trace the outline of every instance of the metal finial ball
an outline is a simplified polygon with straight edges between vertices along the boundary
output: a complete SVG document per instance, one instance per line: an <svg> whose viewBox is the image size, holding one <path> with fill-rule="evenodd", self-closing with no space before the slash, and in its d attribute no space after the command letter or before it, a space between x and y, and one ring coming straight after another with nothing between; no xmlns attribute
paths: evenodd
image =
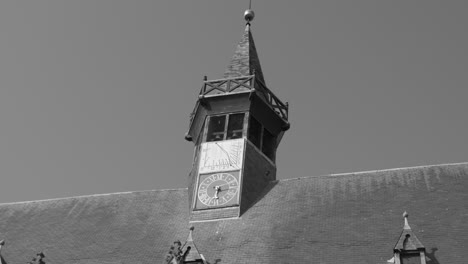
<svg viewBox="0 0 468 264"><path fill-rule="evenodd" d="M255 14L253 10L249 9L247 9L244 14L244 17L247 22L249 22L253 20L255 16Z"/></svg>

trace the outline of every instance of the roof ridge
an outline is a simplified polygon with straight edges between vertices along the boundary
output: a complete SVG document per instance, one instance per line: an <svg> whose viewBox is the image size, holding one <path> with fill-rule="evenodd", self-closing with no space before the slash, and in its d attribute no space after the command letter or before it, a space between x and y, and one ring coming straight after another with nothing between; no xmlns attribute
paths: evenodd
<svg viewBox="0 0 468 264"><path fill-rule="evenodd" d="M107 196L119 194L127 194L136 193L147 192L172 191L185 190L188 188L176 188L172 189L162 189L148 190L128 191L124 192L106 193L100 194L80 195L74 196L64 197L45 199L36 200L24 201L12 202L0 203L0 205L4 205L23 204L41 202L55 201L59 200L63 200L79 198L94 197Z"/></svg>
<svg viewBox="0 0 468 264"><path fill-rule="evenodd" d="M393 171L415 169L420 168L424 168L445 166L468 165L468 162L460 162L458 163L447 163L428 165L415 166L411 167L406 167L385 169L364 171L345 173L340 173L324 175L314 176L307 176L294 178L275 180L278 182L282 182L312 178L327 177L349 176L359 174L378 172ZM123 192L107 193L101 194L81 195L75 196L46 199L26 201L0 203L0 205L25 204L30 203L53 201L79 198L106 196L120 194L127 194L145 192L175 191L182 190L186 190L189 188L176 188L172 189L165 189L145 190L131 191Z"/></svg>
<svg viewBox="0 0 468 264"><path fill-rule="evenodd" d="M468 165L468 162L461 162L457 163L447 163L428 165L424 165L408 167L393 168L387 169L383 169L373 170L363 171L344 173L328 174L324 175L312 176L307 176L294 178L284 179L279 180L280 182L293 180L297 180L309 178L327 177L331 177L344 176L360 174L369 173L379 172L394 171L405 170L423 168L435 167L446 166L467 165Z"/></svg>

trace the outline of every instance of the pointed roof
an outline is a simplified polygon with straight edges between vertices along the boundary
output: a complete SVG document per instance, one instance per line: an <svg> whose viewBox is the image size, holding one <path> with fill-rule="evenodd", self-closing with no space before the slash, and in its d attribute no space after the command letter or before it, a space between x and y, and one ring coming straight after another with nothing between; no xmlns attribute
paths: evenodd
<svg viewBox="0 0 468 264"><path fill-rule="evenodd" d="M192 232L194 229L194 227L192 227L191 226L189 235L183 247L182 251L185 252L184 255L184 261L187 262L191 262L203 260L193 240L192 233Z"/></svg>
<svg viewBox="0 0 468 264"><path fill-rule="evenodd" d="M409 225L408 220L408 213L404 211L403 217L404 215L404 227L399 239L394 249L399 251L406 250L413 250L422 249L426 248L423 245L416 236Z"/></svg>
<svg viewBox="0 0 468 264"><path fill-rule="evenodd" d="M224 74L224 78L230 78L253 75L255 73L258 80L265 84L263 74L258 56L252 34L250 28L250 21L246 25L244 33L241 40L238 44L236 48L235 52Z"/></svg>

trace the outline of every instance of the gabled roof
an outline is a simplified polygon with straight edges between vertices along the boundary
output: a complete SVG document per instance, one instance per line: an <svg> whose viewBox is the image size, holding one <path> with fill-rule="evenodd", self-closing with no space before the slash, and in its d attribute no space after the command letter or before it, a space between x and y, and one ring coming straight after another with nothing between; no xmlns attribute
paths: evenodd
<svg viewBox="0 0 468 264"><path fill-rule="evenodd" d="M189 226L193 225L196 231L194 242L199 252L211 263L227 264L234 263L324 263L328 264L369 263L385 263L393 256L393 249L401 230L401 212L406 210L413 215L412 230L426 246L426 255L435 263L465 264L467 259L468 229L468 163L455 164L311 177L272 182L257 203L251 207L238 219L189 223L187 189L133 192L6 204L0 204L0 237L7 241L7 245L2 251L2 255L8 263L26 263L35 252L44 251L47 264L118 264L128 263L137 264L162 263L173 241L186 238Z"/></svg>
<svg viewBox="0 0 468 264"><path fill-rule="evenodd" d="M409 225L408 220L408 215L405 211L404 216L405 222L403 230L397 243L394 249L396 251L416 250L420 249L424 249L423 245L416 236Z"/></svg>
<svg viewBox="0 0 468 264"><path fill-rule="evenodd" d="M192 232L194 228L192 227L191 226L189 235L183 248L183 252L185 252L184 257L184 261L189 262L197 261L202 259L198 250L193 240L192 233Z"/></svg>

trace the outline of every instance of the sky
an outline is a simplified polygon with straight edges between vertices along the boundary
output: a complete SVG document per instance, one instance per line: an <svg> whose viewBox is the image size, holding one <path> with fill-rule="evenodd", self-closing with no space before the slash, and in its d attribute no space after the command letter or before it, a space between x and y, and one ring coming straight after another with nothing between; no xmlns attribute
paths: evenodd
<svg viewBox="0 0 468 264"><path fill-rule="evenodd" d="M248 6L248 0L79 0L2 0L0 4L0 203L130 191L185 188L192 163L193 144L183 139L205 74L210 79L220 79L242 35L245 24L243 13ZM267 86L282 100L289 103L291 129L285 134L277 154L278 179L447 163L467 162L468 136L468 37L466 33L468 1L419 1L253 0L252 7L256 14L252 30Z"/></svg>

